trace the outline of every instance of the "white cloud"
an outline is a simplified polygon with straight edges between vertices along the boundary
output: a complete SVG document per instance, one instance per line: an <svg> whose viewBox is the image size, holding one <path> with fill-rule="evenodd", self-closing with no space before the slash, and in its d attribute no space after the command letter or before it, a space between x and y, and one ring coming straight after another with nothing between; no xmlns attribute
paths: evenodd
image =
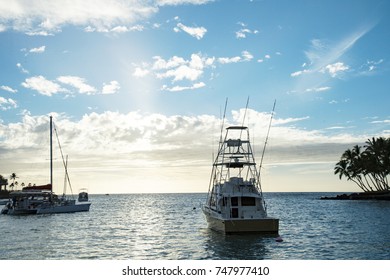
<svg viewBox="0 0 390 280"><path fill-rule="evenodd" d="M133 31L142 31L146 28L142 25L139 24L132 26L126 26L122 25L113 27L111 28L103 27L95 28L97 27L88 26L84 28L84 31L87 32L91 33L92 32L111 33L117 33L117 34L121 33L125 33Z"/></svg>
<svg viewBox="0 0 390 280"><path fill-rule="evenodd" d="M157 74L157 77L161 79L164 78L173 78L173 81L180 81L185 79L187 80L194 81L196 80L202 75L203 71L199 69L193 68L189 66L185 65L181 65L175 69L171 69L163 73L161 73Z"/></svg>
<svg viewBox="0 0 390 280"><path fill-rule="evenodd" d="M66 92L68 91L64 89L58 84L49 80L42 76L34 76L36 77L27 78L22 84L23 87L34 90L43 95L48 96L62 92Z"/></svg>
<svg viewBox="0 0 390 280"><path fill-rule="evenodd" d="M167 60L167 61L162 58L158 56L154 57L155 61L153 65L152 69L156 71L156 75L158 79L172 78L173 82L185 80L191 81L195 81L199 79L203 73L205 67L209 67L213 62L215 60L205 57L201 56L201 54L192 54L190 60L185 60L184 58L175 56Z"/></svg>
<svg viewBox="0 0 390 280"><path fill-rule="evenodd" d="M243 51L242 53L243 61L251 61L253 59L253 55L249 52L247 51Z"/></svg>
<svg viewBox="0 0 390 280"><path fill-rule="evenodd" d="M53 114L56 125L62 143L67 143L67 153L82 156L89 155L95 157L99 155L118 160L126 158L135 163L142 158L152 163L163 159L168 166L176 161L191 162L198 161L209 162L210 150L204 147L211 147L211 139L218 141L218 136L221 120L214 116L210 115L189 116L183 115L167 116L159 114L143 114L139 112L130 112L126 114L108 111L100 114L96 113L85 114L80 120L69 119L64 115ZM270 144L275 147L285 147L328 144L350 143L361 138L343 134L328 136L320 131L301 129L290 125L307 120L309 117L293 118L279 118L274 115ZM47 149L46 144L42 143L42 139L46 139L46 130L42 128L48 126L47 116L36 116L26 115L20 123L0 124L0 136L4 139L1 146L11 153L16 148L22 148L42 145L43 150ZM264 138L269 123L270 113L256 111L249 108L246 114L246 125L251 128L252 136L259 140ZM239 109L227 114L225 122L226 126L241 124L245 109ZM292 149L289 155L293 158L297 157L296 150ZM262 146L262 141L255 141L257 147ZM324 150L319 150L317 155L321 155ZM129 153L133 155L130 159L128 157ZM207 137L199 137L200 134ZM170 153L173 149L176 153ZM299 155L304 157L304 153Z"/></svg>
<svg viewBox="0 0 390 280"><path fill-rule="evenodd" d="M252 30L248 28L247 29L247 24L240 22L236 23L242 27L242 28L235 33L237 39L243 39L247 37L247 34L256 34L260 32L257 30Z"/></svg>
<svg viewBox="0 0 390 280"><path fill-rule="evenodd" d="M29 50L29 53L41 53L45 52L46 46L40 46L42 47L33 48Z"/></svg>
<svg viewBox="0 0 390 280"><path fill-rule="evenodd" d="M75 76L61 76L57 78L57 82L58 81L66 85L69 85L77 89L79 93L83 94L87 94L89 95L94 94L98 91L95 88L87 84L85 79Z"/></svg>
<svg viewBox="0 0 390 280"><path fill-rule="evenodd" d="M236 56L234 57L222 57L218 58L218 62L222 64L236 63L241 61L241 57L240 56Z"/></svg>
<svg viewBox="0 0 390 280"><path fill-rule="evenodd" d="M195 89L207 85L203 82L199 81L204 75L205 71L216 68L216 63L223 64L243 62L249 62L255 57L248 51L242 51L241 56L229 57L222 57L218 58L206 56L200 53L191 54L190 60L182 57L176 56L166 59L160 56L154 56L153 58L154 62L150 63L145 62L135 65L133 75L134 76L139 78L151 74L159 79L170 79L172 84L179 82L191 82L190 84L169 86L165 85L161 88L164 90L175 91L182 91L188 89ZM212 80L213 73L209 74Z"/></svg>
<svg viewBox="0 0 390 280"><path fill-rule="evenodd" d="M160 6L189 4L196 5L205 4L212 1L206 0L159 0L149 1L129 0L125 1L119 0L70 0L66 1L56 0L44 0L38 1L18 0L14 0L10 2L4 1L0 1L0 14L2 15L0 23L0 32L10 29L30 35L35 35L46 36L61 32L62 28L67 25L81 26L87 32L126 32L134 30L142 30L143 26L134 25L137 21L147 19L158 12Z"/></svg>
<svg viewBox="0 0 390 280"><path fill-rule="evenodd" d="M26 79L22 84L23 87L28 88L34 90L43 95L49 96L60 93L73 94L75 89L79 94L95 95L93 94L113 94L117 92L120 88L120 84L116 81L112 81L106 85L104 82L103 87L101 93L94 87L88 84L87 83L86 79L76 76L60 76L56 78L56 81L51 81L42 76L34 76Z"/></svg>
<svg viewBox="0 0 390 280"><path fill-rule="evenodd" d="M119 82L115 81L111 81L109 84L105 84L103 85L102 94L113 94L119 91L120 87L120 86Z"/></svg>
<svg viewBox="0 0 390 280"><path fill-rule="evenodd" d="M390 120L379 120L381 121L377 120L379 121L373 121L370 123L375 124L390 124Z"/></svg>
<svg viewBox="0 0 390 280"><path fill-rule="evenodd" d="M247 51L243 51L241 54L241 56L229 57L222 57L218 58L218 62L222 64L236 63L244 61L250 61L253 59L253 55L249 52Z"/></svg>
<svg viewBox="0 0 390 280"><path fill-rule="evenodd" d="M17 90L12 88L8 86L2 85L0 88L5 91L7 91L13 93L17 93Z"/></svg>
<svg viewBox="0 0 390 280"><path fill-rule="evenodd" d="M306 89L306 92L320 92L327 91L331 89L331 87L316 87L318 88L314 88Z"/></svg>
<svg viewBox="0 0 390 280"><path fill-rule="evenodd" d="M171 57L168 61L165 60L159 56L152 57L155 61L153 65L153 69L156 70L162 70L174 68L179 67L179 66L187 63L187 62L184 58L176 56Z"/></svg>
<svg viewBox="0 0 390 280"><path fill-rule="evenodd" d="M17 108L17 102L14 100L10 98L7 98L9 99L0 96L0 109L1 111L5 111L10 109Z"/></svg>
<svg viewBox="0 0 390 280"><path fill-rule="evenodd" d="M330 64L324 67L325 68L320 71L323 72L328 72L332 77L336 77L339 72L343 72L348 70L349 68L350 67L341 62L337 62L333 64Z"/></svg>
<svg viewBox="0 0 390 280"><path fill-rule="evenodd" d="M302 71L297 71L290 74L291 77L296 77L301 75L305 73L309 73L311 71L307 70L300 70Z"/></svg>
<svg viewBox="0 0 390 280"><path fill-rule="evenodd" d="M46 35L60 31L62 27L69 24L79 26L88 26L92 29L101 30L109 30L117 26L123 25L128 26L140 19L144 19L156 13L159 9L153 3L134 0L125 1L115 0L86 0L82 1L74 0L65 1L47 0L36 1L14 0L12 3L0 2L0 14L2 14L2 20L4 25L17 31L25 32L34 35Z"/></svg>
<svg viewBox="0 0 390 280"><path fill-rule="evenodd" d="M81 119L70 118L63 114L52 113L63 149L68 154L71 163L69 168L73 184L93 186L92 192L107 193L107 182L111 183L109 192L120 192L116 187L122 185L129 186L136 185L136 189L126 188L125 192L140 191L139 186L149 174L156 174L152 178L148 178L148 185L162 186L162 179L169 174L168 179L170 185L178 181L186 183L195 170L195 179L199 180L199 173L203 184L207 185L212 152L218 147L218 143L221 120L213 115L178 115L170 116L159 114L146 114L138 112L121 113L107 111L101 114L92 112L84 115ZM329 163L329 170L325 170L333 178L332 166L352 143L360 143L366 139L366 135L351 135L342 130L311 130L297 127L309 117L290 117L280 118L275 114L266 153L266 167L275 164L291 165L292 164ZM2 158L8 159L0 161L0 170L8 174L12 172L23 175L19 182L24 182L47 183L47 162L45 155L41 158L36 156L47 154L48 146L47 140L48 124L48 116L34 116L27 113L22 119L14 123L0 123L0 145ZM248 110L247 116L255 156L260 157L271 113ZM227 114L225 125L241 125L244 109L240 109ZM63 182L63 169L55 165L56 182ZM107 179L109 173L116 175ZM160 182L152 181L156 176ZM159 190L167 191L166 187ZM157 192L159 189L150 189ZM15 152L20 150L24 153ZM31 162L35 163L32 167Z"/></svg>
<svg viewBox="0 0 390 280"><path fill-rule="evenodd" d="M133 71L133 76L138 77L144 77L150 73L150 71L149 70L138 67L136 67L134 73Z"/></svg>
<svg viewBox="0 0 390 280"><path fill-rule="evenodd" d="M196 83L190 86L177 86L169 87L166 85L163 86L162 89L163 90L165 91L176 92L187 90L192 90L201 88L206 86L207 85L203 82L198 82L200 83Z"/></svg>
<svg viewBox="0 0 390 280"><path fill-rule="evenodd" d="M203 38L207 31L207 29L203 27L188 27L181 23L177 23L177 28L173 29L176 31L174 32L179 32L181 30L194 37L199 40Z"/></svg>

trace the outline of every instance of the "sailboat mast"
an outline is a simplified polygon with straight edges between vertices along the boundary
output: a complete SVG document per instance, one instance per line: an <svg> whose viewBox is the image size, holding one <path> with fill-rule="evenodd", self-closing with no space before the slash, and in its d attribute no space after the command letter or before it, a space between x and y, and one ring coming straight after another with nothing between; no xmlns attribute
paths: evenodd
<svg viewBox="0 0 390 280"><path fill-rule="evenodd" d="M52 138L52 116L50 116L50 176L51 192L53 189L53 155Z"/></svg>

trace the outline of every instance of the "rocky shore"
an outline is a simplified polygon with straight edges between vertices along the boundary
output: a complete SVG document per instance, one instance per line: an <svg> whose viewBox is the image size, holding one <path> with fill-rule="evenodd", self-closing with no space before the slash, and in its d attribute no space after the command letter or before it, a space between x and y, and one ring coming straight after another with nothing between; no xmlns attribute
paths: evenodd
<svg viewBox="0 0 390 280"><path fill-rule="evenodd" d="M390 191L377 191L373 192L366 192L360 193L344 194L338 195L334 197L321 197L321 199L328 200L389 200L390 202Z"/></svg>

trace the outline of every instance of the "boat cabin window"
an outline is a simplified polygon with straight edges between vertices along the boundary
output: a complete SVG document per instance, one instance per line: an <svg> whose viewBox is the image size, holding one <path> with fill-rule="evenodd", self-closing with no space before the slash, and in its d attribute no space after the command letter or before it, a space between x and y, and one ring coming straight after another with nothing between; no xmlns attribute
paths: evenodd
<svg viewBox="0 0 390 280"><path fill-rule="evenodd" d="M254 197L241 197L241 205L244 206L256 206L256 201Z"/></svg>
<svg viewBox="0 0 390 280"><path fill-rule="evenodd" d="M238 206L238 197L231 197L231 206Z"/></svg>

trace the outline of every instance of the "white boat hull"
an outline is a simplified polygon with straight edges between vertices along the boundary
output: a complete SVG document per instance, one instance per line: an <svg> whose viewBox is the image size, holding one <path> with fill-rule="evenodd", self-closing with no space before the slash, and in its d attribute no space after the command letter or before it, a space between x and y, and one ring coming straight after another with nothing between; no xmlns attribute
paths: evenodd
<svg viewBox="0 0 390 280"><path fill-rule="evenodd" d="M89 211L90 206L92 202L88 202L84 203L80 203L71 205L64 205L46 206L38 208L36 214L45 214L64 213L69 213L80 212Z"/></svg>
<svg viewBox="0 0 390 280"><path fill-rule="evenodd" d="M238 218L234 219L224 219L221 217L219 217L217 213L213 213L204 209L203 211L206 217L208 224L209 228L216 231L222 232L227 234L240 233L255 233L274 234L278 234L279 226L279 220L274 218L268 217L264 218L242 219Z"/></svg>

